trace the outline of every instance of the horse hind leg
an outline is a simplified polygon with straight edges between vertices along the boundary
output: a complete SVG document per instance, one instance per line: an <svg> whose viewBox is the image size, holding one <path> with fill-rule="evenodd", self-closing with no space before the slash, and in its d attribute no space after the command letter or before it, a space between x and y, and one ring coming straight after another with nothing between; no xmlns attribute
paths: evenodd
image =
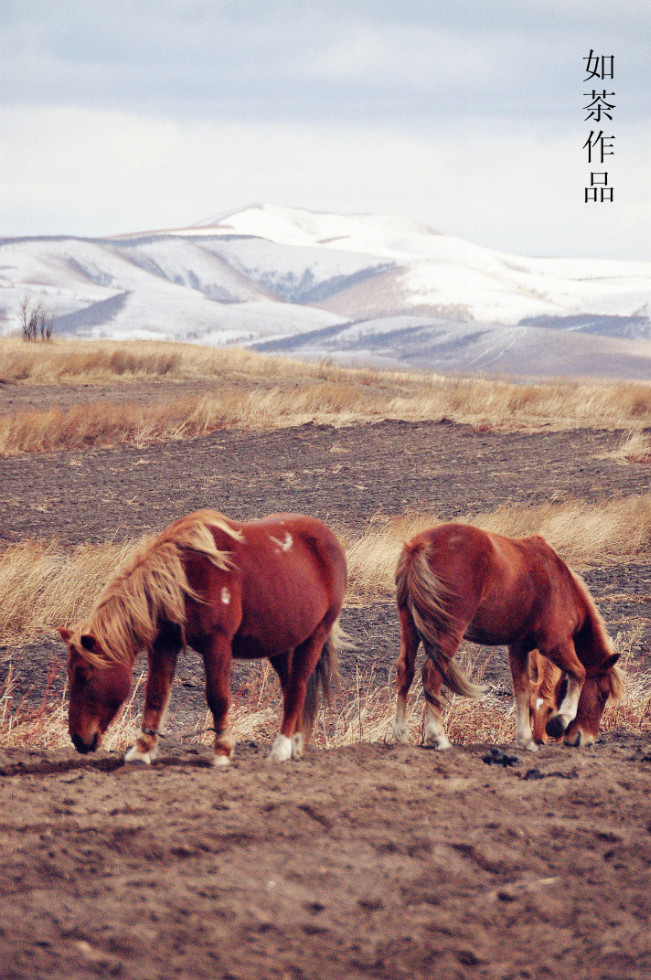
<svg viewBox="0 0 651 980"><path fill-rule="evenodd" d="M279 674L283 691L283 716L280 733L275 739L268 761L279 762L302 758L303 752L302 716L306 697L308 680L316 667L333 623L323 621L309 638L294 649L290 656L283 655L286 659L280 670L275 661L283 658L272 658L272 664Z"/></svg>
<svg viewBox="0 0 651 980"><path fill-rule="evenodd" d="M294 756L294 735L290 738L281 732L274 741L268 760L275 762L283 762L295 757L299 758L302 751L302 744L296 744L296 750L299 754ZM287 693L291 671L291 663L293 651L270 658L271 664L278 676L283 694L283 704L286 705Z"/></svg>
<svg viewBox="0 0 651 980"><path fill-rule="evenodd" d="M420 640L411 615L408 609L400 607L399 612L401 627L401 647L396 666L396 711L392 729L395 742L408 744L408 737L406 721L406 713L408 694L413 680L415 668L415 661Z"/></svg>
<svg viewBox="0 0 651 980"><path fill-rule="evenodd" d="M428 656L422 668L423 690L426 703L424 724L423 743L425 747L441 750L452 748L446 733L443 718L443 710L444 704L440 694L443 683L443 678Z"/></svg>

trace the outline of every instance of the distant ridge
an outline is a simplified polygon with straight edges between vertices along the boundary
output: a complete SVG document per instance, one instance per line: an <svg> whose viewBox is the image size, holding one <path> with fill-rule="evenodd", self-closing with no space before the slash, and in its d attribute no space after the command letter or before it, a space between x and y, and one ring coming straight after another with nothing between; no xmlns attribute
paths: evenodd
<svg viewBox="0 0 651 980"><path fill-rule="evenodd" d="M98 239L64 236L0 239L0 333L18 330L20 306L26 295L55 315L54 333L88 337L172 339L220 346L238 344L305 357L470 372L479 371L543 376L552 375L651 378L651 262L523 257L498 252L438 232L414 220L389 215L321 213L257 203L184 228L131 233Z"/></svg>

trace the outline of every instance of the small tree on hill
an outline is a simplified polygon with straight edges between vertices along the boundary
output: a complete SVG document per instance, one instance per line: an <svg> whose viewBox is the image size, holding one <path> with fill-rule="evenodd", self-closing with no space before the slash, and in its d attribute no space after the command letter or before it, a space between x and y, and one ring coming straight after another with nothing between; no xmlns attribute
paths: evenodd
<svg viewBox="0 0 651 980"><path fill-rule="evenodd" d="M36 341L40 335L41 341L49 341L52 337L54 322L54 314L48 314L40 300L34 305L27 295L22 302L20 308L19 317L23 338L28 341Z"/></svg>

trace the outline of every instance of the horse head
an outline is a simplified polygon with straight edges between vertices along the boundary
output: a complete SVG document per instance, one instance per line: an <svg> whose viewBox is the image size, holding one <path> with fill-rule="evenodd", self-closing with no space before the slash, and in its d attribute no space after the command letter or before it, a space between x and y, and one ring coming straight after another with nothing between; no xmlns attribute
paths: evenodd
<svg viewBox="0 0 651 980"><path fill-rule="evenodd" d="M610 697L617 701L623 694L623 681L621 671L615 666L620 654L614 653L602 664L598 672L589 674L586 678L580 696L576 717L567 727L563 739L565 744L573 746L589 746L594 744L599 730L602 714Z"/></svg>
<svg viewBox="0 0 651 980"><path fill-rule="evenodd" d="M103 735L128 696L131 684L131 669L123 664L116 664L110 661L92 634L85 633L76 635L68 629L59 628L58 632L68 648L69 712L69 732L75 748L82 753L94 751L100 746Z"/></svg>

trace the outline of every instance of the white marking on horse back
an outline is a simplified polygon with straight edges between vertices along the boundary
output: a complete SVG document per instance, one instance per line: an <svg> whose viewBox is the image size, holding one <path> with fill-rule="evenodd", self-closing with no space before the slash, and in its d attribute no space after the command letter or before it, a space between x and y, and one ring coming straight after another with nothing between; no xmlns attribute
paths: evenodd
<svg viewBox="0 0 651 980"><path fill-rule="evenodd" d="M228 587L224 586L221 591L221 599L222 603L226 605L230 604L231 599L231 595L230 591Z"/></svg>
<svg viewBox="0 0 651 980"><path fill-rule="evenodd" d="M538 709L543 705L544 701L543 697L538 697L535 703L535 708Z"/></svg>
<svg viewBox="0 0 651 980"><path fill-rule="evenodd" d="M286 531L284 540L282 541L270 535L270 540L274 542L283 552L289 551L293 545L293 539L290 533Z"/></svg>

